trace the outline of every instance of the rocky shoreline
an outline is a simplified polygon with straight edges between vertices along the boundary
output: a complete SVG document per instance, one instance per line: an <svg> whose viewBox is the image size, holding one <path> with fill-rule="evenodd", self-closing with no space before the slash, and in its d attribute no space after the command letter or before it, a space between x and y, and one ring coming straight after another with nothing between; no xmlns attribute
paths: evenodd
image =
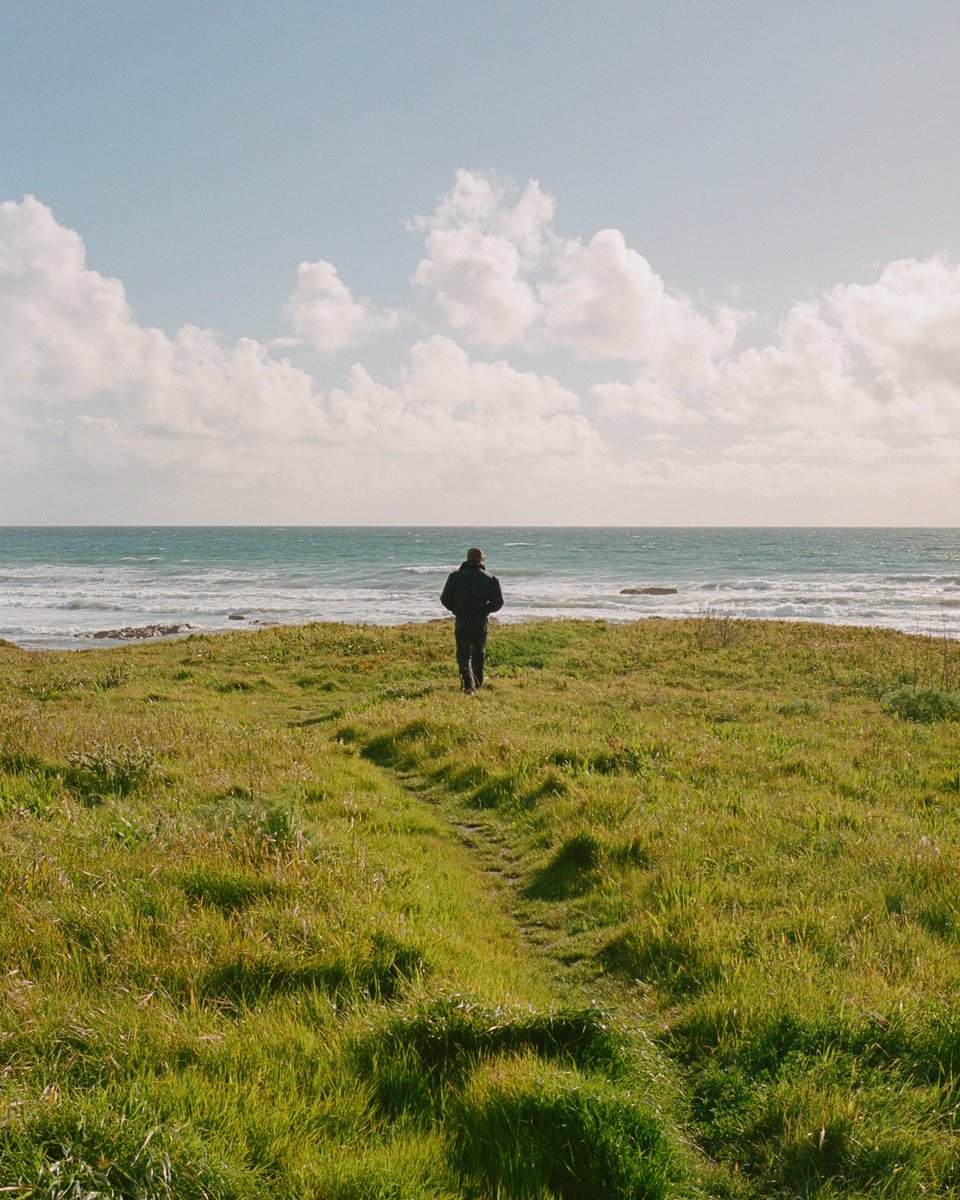
<svg viewBox="0 0 960 1200"><path fill-rule="evenodd" d="M79 634L75 636L110 641L137 641L179 636L197 631L197 627L187 622L159 623L140 626L125 626L113 629L98 630L92 633ZM644 587L627 587L620 589L620 595L666 596L679 594L676 587L652 586ZM277 623L272 621L249 620L244 613L235 612L228 615L227 620L231 622L245 622L251 626L265 627ZM450 618L438 617L424 623L445 623ZM495 616L492 621L498 621Z"/></svg>
<svg viewBox="0 0 960 1200"><path fill-rule="evenodd" d="M116 640L142 640L160 637L172 636L193 631L194 627L188 623L177 623L175 624L155 624L138 627L127 626L117 629L95 631L91 636L95 639Z"/></svg>
<svg viewBox="0 0 960 1200"><path fill-rule="evenodd" d="M112 641L137 641L176 636L198 632L198 627L185 621L176 623L158 623L141 626L125 626L118 628L101 630L91 633L78 634L75 636ZM232 622L245 622L248 626L264 628L277 622L272 621L263 621L257 618L248 619L245 613L230 613L226 620Z"/></svg>

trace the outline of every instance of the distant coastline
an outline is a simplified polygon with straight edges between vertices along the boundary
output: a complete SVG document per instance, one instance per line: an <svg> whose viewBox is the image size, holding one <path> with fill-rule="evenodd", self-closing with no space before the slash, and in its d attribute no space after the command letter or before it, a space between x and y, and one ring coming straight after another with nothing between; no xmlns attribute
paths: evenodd
<svg viewBox="0 0 960 1200"><path fill-rule="evenodd" d="M194 632L320 621L370 625L420 623L444 617L437 599L445 576L472 542L483 545L491 569L501 577L507 601L501 619L509 622L568 617L626 622L650 616L682 617L717 611L749 618L881 627L960 638L960 529L864 529L513 527L461 528L432 527L24 527L0 529L0 637L28 648L77 648Z"/></svg>

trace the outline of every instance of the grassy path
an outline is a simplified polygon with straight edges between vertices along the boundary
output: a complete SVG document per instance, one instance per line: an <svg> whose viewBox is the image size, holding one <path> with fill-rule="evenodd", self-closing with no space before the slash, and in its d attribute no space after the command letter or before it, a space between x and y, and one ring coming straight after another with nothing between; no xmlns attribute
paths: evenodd
<svg viewBox="0 0 960 1200"><path fill-rule="evenodd" d="M956 1124L960 907L960 742L956 720L959 646L876 631L703 622L615 628L578 624L500 632L494 687L477 701L459 705L448 696L388 697L341 726L341 737L371 762L425 777L457 823L484 825L494 846L509 846L523 924L536 928L541 949L615 1009L625 998L684 1080L695 1137L721 1167L707 1187L742 1196L950 1196L960 1189Z"/></svg>
<svg viewBox="0 0 960 1200"><path fill-rule="evenodd" d="M491 686L469 702L456 693L448 629L311 626L75 654L31 655L0 645L0 1184L19 1196L246 1200L263 1195L331 1200L578 1200L715 1196L730 1199L960 1196L960 700L960 647L888 632L705 622L548 623L495 630Z"/></svg>
<svg viewBox="0 0 960 1200"><path fill-rule="evenodd" d="M252 1198L267 1195L342 1200L693 1195L694 1171L662 1084L636 1090L648 1067L632 1043L581 998L556 986L492 896L492 883L438 812L341 737L341 719L370 712L386 681L369 667L372 641L389 646L389 635L318 629L188 641L103 654L34 656L0 645L0 1186L21 1197ZM449 693L440 673L420 701ZM422 638L425 657L440 650Z"/></svg>
<svg viewBox="0 0 960 1200"><path fill-rule="evenodd" d="M390 775L415 799L440 815L490 886L490 913L503 913L515 931L519 954L541 965L556 994L575 1007L595 1010L611 1021L643 1054L647 1079L657 1079L653 1090L668 1098L673 1119L689 1128L690 1115L683 1097L682 1074L654 1044L662 1014L647 991L618 973L604 970L596 959L596 934L572 931L564 907L544 902L543 890L524 879L522 858L498 821L486 819L484 811L468 806L459 796L415 773L391 770ZM701 1146L695 1149L687 1136L692 1193L698 1194L735 1195L739 1189L704 1153ZM590 863L575 863L572 871L590 875Z"/></svg>

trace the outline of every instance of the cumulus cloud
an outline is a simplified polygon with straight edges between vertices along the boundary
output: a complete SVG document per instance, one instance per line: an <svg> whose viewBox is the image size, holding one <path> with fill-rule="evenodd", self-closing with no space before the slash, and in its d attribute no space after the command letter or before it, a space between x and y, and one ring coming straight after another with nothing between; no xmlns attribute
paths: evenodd
<svg viewBox="0 0 960 1200"><path fill-rule="evenodd" d="M960 266L951 265L939 256L926 261L904 260L888 263L874 284L839 285L826 296L825 310L852 343L860 347L869 363L881 374L909 383L957 383L960 336Z"/></svg>
<svg viewBox="0 0 960 1200"><path fill-rule="evenodd" d="M5 480L0 520L72 520L79 511L61 497L82 495L86 519L169 520L691 522L918 521L949 524L960 519L960 268L943 257L891 262L868 281L846 282L790 307L768 344L741 346L747 314L686 296L671 287L617 229L562 239L553 228L554 202L534 180L521 189L496 178L462 170L432 215L414 222L426 249L413 280L444 319L438 330L421 310L415 335L394 358L357 361L329 387L287 357L295 339L225 341L210 330L188 325L172 334L139 323L120 283L87 265L83 240L34 198L0 204L0 460ZM338 353L398 324L402 315L353 294L330 262L302 263L286 312L297 333L325 353Z"/></svg>
<svg viewBox="0 0 960 1200"><path fill-rule="evenodd" d="M348 386L331 392L331 411L338 413L340 428L368 447L375 445L385 451L403 447L399 467L477 493L495 493L505 485L527 489L535 478L538 486L549 480L551 473L569 471L579 476L586 467L605 457L604 444L580 411L578 397L551 377L517 370L505 362L478 362L448 337L439 334L413 346L394 387L378 384L363 367L354 367Z"/></svg>
<svg viewBox="0 0 960 1200"><path fill-rule="evenodd" d="M84 245L76 233L57 224L50 210L30 196L21 204L6 203L0 206L0 394L7 416L23 427L70 436L98 421L105 431L134 428L163 438L256 435L282 436L320 429L322 421L310 377L286 361L273 359L266 347L250 338L224 347L211 331L185 325L173 338L159 330L140 326L130 308L121 283L86 267Z"/></svg>
<svg viewBox="0 0 960 1200"><path fill-rule="evenodd" d="M714 380L716 360L729 352L736 337L740 315L728 307L721 308L714 319L698 311L689 297L671 293L645 257L626 245L624 235L616 229L598 231L585 245L578 241L565 241L558 246L551 276L540 285L539 294L544 307L545 330L551 340L572 350L577 356L588 361L611 359L640 363L652 374L667 375L701 386Z"/></svg>
<svg viewBox="0 0 960 1200"><path fill-rule="evenodd" d="M351 290L341 279L335 266L324 260L299 264L297 288L287 302L285 310L295 331L322 353L332 354L356 345L398 325L401 315L397 310L378 311L368 299L355 298Z"/></svg>
<svg viewBox="0 0 960 1200"><path fill-rule="evenodd" d="M13 404L33 403L43 406L87 397L101 390L115 388L135 370L139 348L129 336L135 327L121 284L85 268L85 250L79 234L58 225L48 209L31 196L19 204L7 201L0 206L0 397Z"/></svg>
<svg viewBox="0 0 960 1200"><path fill-rule="evenodd" d="M729 352L745 315L725 305L710 313L701 312L689 297L671 291L645 258L627 245L624 235L617 229L600 230L586 242L559 237L553 229L554 201L532 179L522 192L497 179L461 170L452 189L430 217L418 218L415 227L426 231L426 257L420 262L413 281L436 298L452 329L463 332L473 343L494 347L531 346L564 348L582 361L617 360L642 365L648 377L661 376L702 386L716 379L716 360Z"/></svg>
<svg viewBox="0 0 960 1200"><path fill-rule="evenodd" d="M599 412L605 416L620 422L641 421L655 425L676 426L689 426L703 423L706 419L703 413L685 402L667 382L643 377L639 377L630 383L615 381L591 385L590 392Z"/></svg>
<svg viewBox="0 0 960 1200"><path fill-rule="evenodd" d="M888 264L874 283L838 285L817 300L794 305L781 323L775 343L761 349L748 349L728 361L720 389L718 411L737 422L779 422L803 428L860 431L895 440L960 433L960 270L937 257L927 261L905 260Z"/></svg>
<svg viewBox="0 0 960 1200"><path fill-rule="evenodd" d="M470 342L496 348L520 343L541 314L535 291L526 276L535 269L544 251L544 241L554 208L553 200L542 192L537 181L530 181L523 193L496 179L460 169L454 187L430 217L416 218L413 227L426 231L426 254L415 271L413 282L436 299L451 328L464 334Z"/></svg>
<svg viewBox="0 0 960 1200"><path fill-rule="evenodd" d="M21 474L31 465L82 488L203 495L209 519L221 519L229 495L232 519L257 519L264 502L287 506L273 518L346 519L375 496L382 506L399 496L418 503L445 491L490 501L547 486L553 473L593 470L604 446L581 412L578 397L550 375L517 370L505 361L479 362L451 338L438 335L415 342L389 382L380 382L360 363L351 368L344 386L325 393L309 373L276 354L278 348L245 337L228 346L209 330L187 325L173 335L138 324L119 281L106 278L87 265L81 238L58 224L47 207L30 199L0 207L0 430Z"/></svg>
<svg viewBox="0 0 960 1200"><path fill-rule="evenodd" d="M837 329L852 353L860 357L874 383L872 391L875 408L902 423L932 434L957 433L960 417L960 268L937 256L925 262L902 260L887 264L874 284L840 285L827 294L824 303L824 319Z"/></svg>
<svg viewBox="0 0 960 1200"><path fill-rule="evenodd" d="M768 424L787 423L800 426L843 425L865 419L870 407L869 393L852 372L851 348L844 340L839 329L824 320L820 302L797 304L780 324L776 341L762 349L749 348L727 362L719 397L718 414L736 423L759 421Z"/></svg>

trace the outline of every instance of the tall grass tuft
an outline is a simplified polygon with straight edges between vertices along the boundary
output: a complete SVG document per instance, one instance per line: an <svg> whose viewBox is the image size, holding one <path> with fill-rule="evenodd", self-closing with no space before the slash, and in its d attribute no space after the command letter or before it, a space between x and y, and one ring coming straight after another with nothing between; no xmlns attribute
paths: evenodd
<svg viewBox="0 0 960 1200"><path fill-rule="evenodd" d="M465 1176L476 1184L480 1194L512 1196L520 1200L534 1200L547 1195L569 1200L593 1200L597 1197L631 1197L637 1200L659 1200L672 1195L679 1174L656 1115L640 1099L573 1069L561 1070L520 1054L488 1065L476 1073L452 1107L451 1122L456 1132L459 1164Z"/></svg>

